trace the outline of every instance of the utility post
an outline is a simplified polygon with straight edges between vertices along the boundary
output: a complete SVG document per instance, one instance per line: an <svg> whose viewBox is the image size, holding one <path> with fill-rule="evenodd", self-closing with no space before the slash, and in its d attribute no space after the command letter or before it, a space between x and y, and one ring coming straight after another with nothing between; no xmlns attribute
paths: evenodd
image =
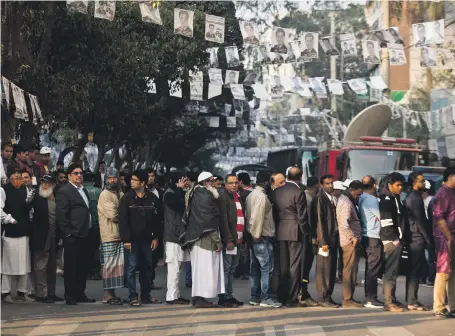
<svg viewBox="0 0 455 336"><path fill-rule="evenodd" d="M331 99L331 103L332 117L333 117L331 125L332 125L333 129L336 129L337 122L336 121L337 116L336 109L337 111L336 96L332 95ZM336 79L336 72L337 74L336 64L337 56L332 55L330 61L330 78L332 79ZM335 17L336 15L334 11L333 11L329 13L330 19L330 33L333 40L335 42L334 38L336 30L335 25Z"/></svg>

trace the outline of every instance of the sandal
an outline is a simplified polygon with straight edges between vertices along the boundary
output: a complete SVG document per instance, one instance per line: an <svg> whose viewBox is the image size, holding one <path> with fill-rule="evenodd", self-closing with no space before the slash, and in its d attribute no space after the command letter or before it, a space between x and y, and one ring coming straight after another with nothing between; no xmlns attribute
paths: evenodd
<svg viewBox="0 0 455 336"><path fill-rule="evenodd" d="M129 304L130 306L134 306L136 307L141 305L141 304L137 298L129 300Z"/></svg>
<svg viewBox="0 0 455 336"><path fill-rule="evenodd" d="M420 303L416 303L418 304L411 304L407 306L407 309L411 311L428 311L429 309L428 307Z"/></svg>
<svg viewBox="0 0 455 336"><path fill-rule="evenodd" d="M114 305L123 305L123 302L118 300L116 299L118 298L112 297L106 301L103 301L103 304Z"/></svg>
<svg viewBox="0 0 455 336"><path fill-rule="evenodd" d="M150 298L141 299L141 303L146 304L162 304L162 301L159 300L153 297L148 297Z"/></svg>

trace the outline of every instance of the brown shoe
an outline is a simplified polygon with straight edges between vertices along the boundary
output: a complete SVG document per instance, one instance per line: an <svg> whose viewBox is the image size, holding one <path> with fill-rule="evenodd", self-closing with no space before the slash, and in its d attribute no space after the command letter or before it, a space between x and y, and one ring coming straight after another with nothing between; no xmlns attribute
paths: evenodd
<svg viewBox="0 0 455 336"><path fill-rule="evenodd" d="M349 300L347 301L343 301L342 303L342 307L345 308L363 308L364 306L360 303L354 300Z"/></svg>
<svg viewBox="0 0 455 336"><path fill-rule="evenodd" d="M383 306L385 311L396 312L404 312L404 308L397 305L393 303L391 304Z"/></svg>

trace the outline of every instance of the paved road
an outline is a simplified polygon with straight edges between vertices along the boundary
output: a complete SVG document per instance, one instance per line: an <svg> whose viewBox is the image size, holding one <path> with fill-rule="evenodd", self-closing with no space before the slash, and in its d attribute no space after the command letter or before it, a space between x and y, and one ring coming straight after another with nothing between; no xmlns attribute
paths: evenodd
<svg viewBox="0 0 455 336"><path fill-rule="evenodd" d="M227 336L236 335L272 336L277 335L295 335L318 336L330 335L377 336L432 336L455 335L455 320L436 320L430 312L408 312L393 314L381 310L361 309L287 308L276 309L246 306L241 308L233 309L222 308L213 310L196 309L189 306L179 306L159 305L135 307L123 306L107 306L98 301L94 304L80 304L76 306L68 306L62 303L50 305L32 303L2 304L2 335L78 335L82 336L103 335L219 335ZM235 294L238 299L247 300L249 296L249 283L245 280L235 280ZM101 300L101 281L87 281L87 295ZM421 287L420 292L420 301L428 305L432 303L432 288ZM400 276L398 286L398 299L404 303L404 278ZM158 269L157 284L165 284L165 266ZM337 284L334 295L335 300L341 301L341 285ZM63 297L63 281L59 277L57 294ZM154 291L153 295L164 301L165 290ZM363 301L363 287L357 287L356 298ZM182 293L184 297L190 297L190 290L185 288ZM118 294L127 297L126 289L122 289ZM315 290L314 284L310 284L310 291L314 296Z"/></svg>

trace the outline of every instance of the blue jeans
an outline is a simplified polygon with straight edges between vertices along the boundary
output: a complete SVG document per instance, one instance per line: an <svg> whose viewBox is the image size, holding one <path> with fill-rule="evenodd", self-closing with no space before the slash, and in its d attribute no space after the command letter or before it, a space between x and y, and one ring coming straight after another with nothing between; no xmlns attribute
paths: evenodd
<svg viewBox="0 0 455 336"><path fill-rule="evenodd" d="M151 283L153 266L153 255L151 247L151 242L145 241L133 241L131 244L131 250L128 254L127 281L129 293L129 299L138 299L138 294L136 290L136 271L139 270L139 281L141 288L141 298L145 299L149 298L151 289Z"/></svg>
<svg viewBox="0 0 455 336"><path fill-rule="evenodd" d="M187 261L186 263L185 261L185 285L187 286L191 286L192 284L192 280L191 265L191 261Z"/></svg>
<svg viewBox="0 0 455 336"><path fill-rule="evenodd" d="M223 263L224 271L225 287L225 291L224 298L229 299L233 298L233 286L234 276L239 263L240 256L239 255L239 249L236 255L227 254L225 249L223 249Z"/></svg>
<svg viewBox="0 0 455 336"><path fill-rule="evenodd" d="M259 242L253 242L253 246L250 250L251 268L250 273L251 297L254 299L268 300L269 296L269 286L273 268L273 245L270 239L265 238Z"/></svg>

